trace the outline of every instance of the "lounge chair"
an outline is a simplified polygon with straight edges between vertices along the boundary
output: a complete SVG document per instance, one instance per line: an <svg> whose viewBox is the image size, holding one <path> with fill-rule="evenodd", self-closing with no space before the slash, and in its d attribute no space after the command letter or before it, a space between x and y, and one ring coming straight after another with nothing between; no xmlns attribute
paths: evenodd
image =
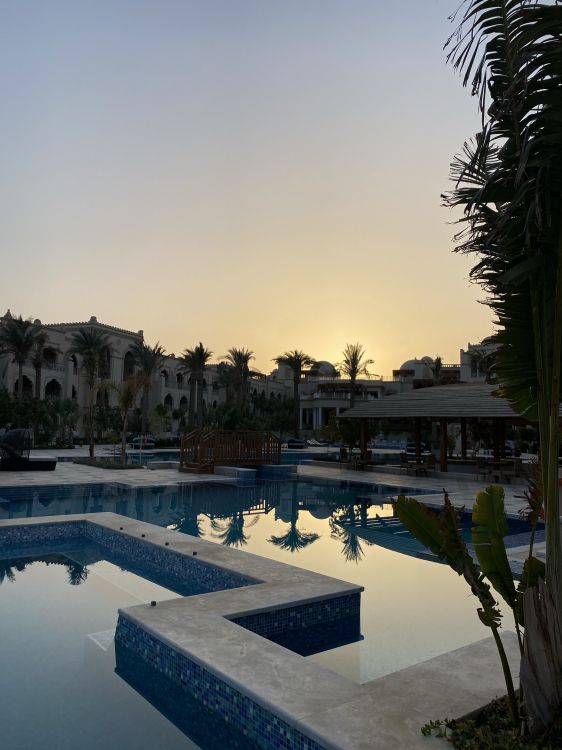
<svg viewBox="0 0 562 750"><path fill-rule="evenodd" d="M50 471L56 468L57 459L52 457L44 458L34 458L30 457L30 452L32 444L31 431L26 429L15 429L7 432L0 436L0 471Z"/></svg>
<svg viewBox="0 0 562 750"><path fill-rule="evenodd" d="M424 476L428 476L428 471L434 471L436 467L436 460L435 455L429 453L421 462L414 465L414 471L417 476L423 474Z"/></svg>
<svg viewBox="0 0 562 750"><path fill-rule="evenodd" d="M400 462L399 466L400 470L405 469L407 474L414 468L414 464L408 460L408 455L403 451L400 455Z"/></svg>

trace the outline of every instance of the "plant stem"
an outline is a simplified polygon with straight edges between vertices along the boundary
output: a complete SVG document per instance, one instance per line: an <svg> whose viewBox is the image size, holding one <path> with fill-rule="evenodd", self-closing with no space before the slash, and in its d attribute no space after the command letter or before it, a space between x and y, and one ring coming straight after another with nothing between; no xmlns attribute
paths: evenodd
<svg viewBox="0 0 562 750"><path fill-rule="evenodd" d="M507 689L507 696L510 713L513 723L513 725L517 727L519 723L518 706L510 668L504 646L499 635L498 628L493 626L492 625L491 629L497 647L501 662Z"/></svg>

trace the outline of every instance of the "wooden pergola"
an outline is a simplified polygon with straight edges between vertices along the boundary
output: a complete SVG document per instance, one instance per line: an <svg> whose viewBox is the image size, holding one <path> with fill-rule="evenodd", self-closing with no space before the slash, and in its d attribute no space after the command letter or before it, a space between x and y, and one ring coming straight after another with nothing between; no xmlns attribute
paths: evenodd
<svg viewBox="0 0 562 750"><path fill-rule="evenodd" d="M497 386L486 384L455 384L423 388L389 396L379 400L363 403L340 414L339 418L361 420L361 454L365 457L367 446L367 420L413 420L417 460L421 458L421 428L422 420L437 421L440 425L440 471L447 471L447 429L449 423L461 424L461 457L467 459L467 424L470 420L477 421L491 421L493 428L494 460L498 461L503 457L505 446L505 424L532 424L532 420L527 420L513 410L507 400L496 395Z"/></svg>

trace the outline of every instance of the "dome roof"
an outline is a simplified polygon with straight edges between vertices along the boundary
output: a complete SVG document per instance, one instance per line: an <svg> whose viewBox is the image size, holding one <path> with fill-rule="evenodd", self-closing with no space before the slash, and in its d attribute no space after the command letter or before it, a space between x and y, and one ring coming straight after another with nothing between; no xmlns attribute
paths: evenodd
<svg viewBox="0 0 562 750"><path fill-rule="evenodd" d="M434 363L433 357L425 356L420 359L415 358L407 361L403 363L400 369L402 370L415 369L416 366L422 364L426 365L430 365Z"/></svg>
<svg viewBox="0 0 562 750"><path fill-rule="evenodd" d="M337 371L333 364L327 361L317 361L312 369L316 372L321 376L330 377L334 377L337 373Z"/></svg>

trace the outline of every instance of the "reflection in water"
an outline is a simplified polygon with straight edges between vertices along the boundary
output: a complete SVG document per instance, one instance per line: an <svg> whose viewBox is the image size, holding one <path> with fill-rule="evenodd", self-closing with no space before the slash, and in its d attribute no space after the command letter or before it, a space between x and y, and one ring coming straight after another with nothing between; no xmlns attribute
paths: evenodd
<svg viewBox="0 0 562 750"><path fill-rule="evenodd" d="M5 581L12 583L16 580L16 572L23 572L35 562L41 562L47 565L61 565L67 568L67 579L69 584L75 586L79 585L87 579L89 571L87 567L71 560L64 555L54 554L49 555L28 557L23 557L12 559L0 559L0 585Z"/></svg>
<svg viewBox="0 0 562 750"><path fill-rule="evenodd" d="M354 527L366 528L368 504L364 499L359 504L352 504L343 509L337 509L330 517L329 522L331 533L331 538L342 542L342 552L346 560L358 564L365 554L361 542L364 541L368 546L372 546L372 542L360 539ZM359 509L359 519L357 511Z"/></svg>
<svg viewBox="0 0 562 750"><path fill-rule="evenodd" d="M247 545L250 538L245 532L245 528L253 526L259 520L259 516L254 516L246 526L245 522L245 518L242 508L231 516L226 522L222 522L216 519L211 520L211 526L214 532L217 532L212 535L221 540L221 544L227 546L241 547Z"/></svg>
<svg viewBox="0 0 562 750"><path fill-rule="evenodd" d="M173 521L169 523L168 528L199 538L204 536L202 522L197 512L193 509L192 505L182 502L173 514Z"/></svg>
<svg viewBox="0 0 562 750"><path fill-rule="evenodd" d="M297 524L299 512L298 508L299 502L297 498L297 486L295 485L292 499L291 500L291 513L288 531L280 535L271 535L267 541L282 549L294 552L305 548L321 538L319 534L298 529Z"/></svg>
<svg viewBox="0 0 562 750"><path fill-rule="evenodd" d="M226 546L260 549L263 554L272 545L289 555L310 547L323 536L332 543L332 549L339 549L344 559L357 564L365 559L367 548L376 542L369 510L373 505L381 506L390 492L398 489L384 486L376 487L336 482L287 480L241 487L219 484L208 484L128 488L111 485L67 485L34 488L31 492L25 488L0 490L0 519L101 511L110 511L170 528L195 537L207 536ZM247 532L260 516L268 517L260 526L264 532L252 535ZM384 543L393 545L396 539L385 533Z"/></svg>

